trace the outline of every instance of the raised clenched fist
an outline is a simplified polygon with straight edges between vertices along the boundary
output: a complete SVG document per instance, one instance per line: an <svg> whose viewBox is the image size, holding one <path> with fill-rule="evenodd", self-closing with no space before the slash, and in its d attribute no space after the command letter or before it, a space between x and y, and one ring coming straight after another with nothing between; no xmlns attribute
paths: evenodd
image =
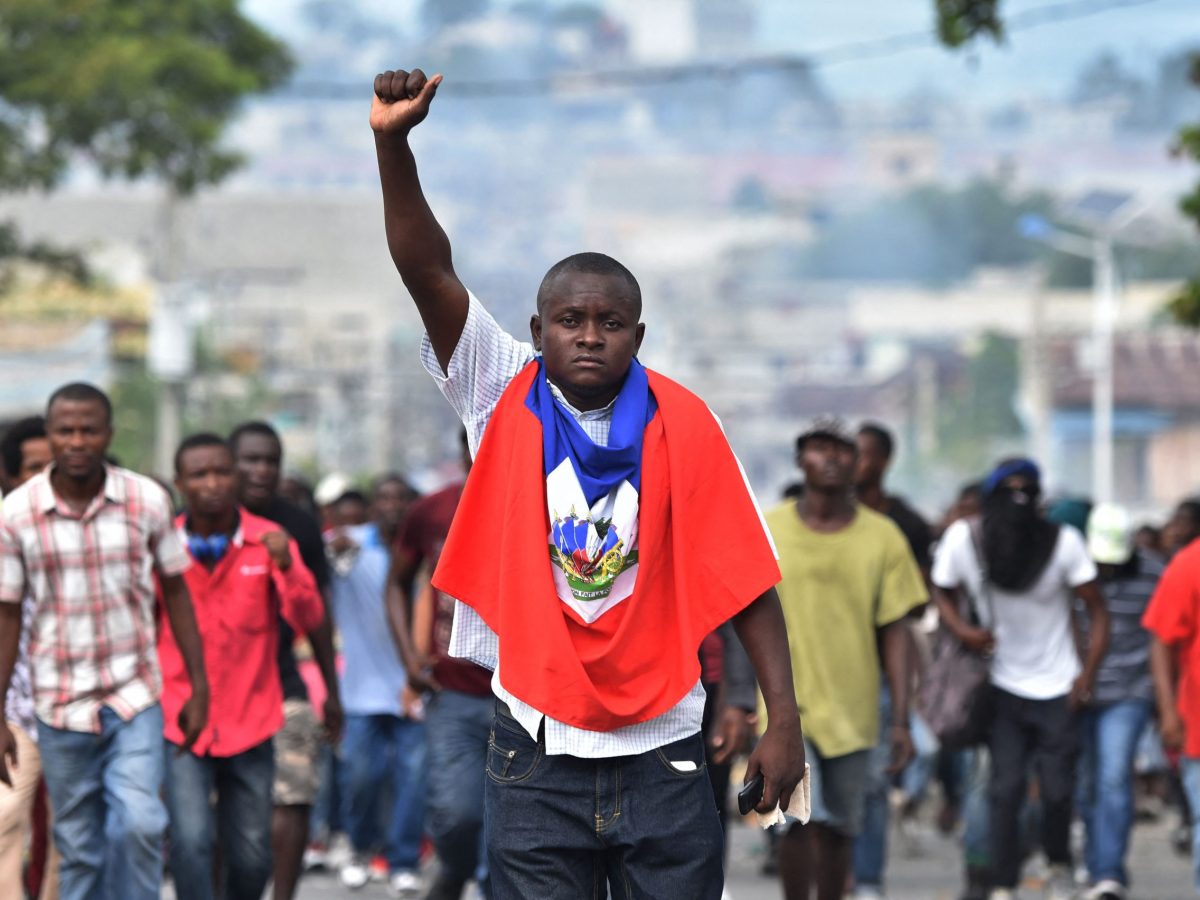
<svg viewBox="0 0 1200 900"><path fill-rule="evenodd" d="M280 571L286 571L290 568L292 561L290 546L290 539L285 531L271 531L261 535L261 540L272 561Z"/></svg>
<svg viewBox="0 0 1200 900"><path fill-rule="evenodd" d="M387 71L377 75L374 81L374 95L370 117L371 128L377 133L404 135L426 118L430 105L442 80L441 74L429 79L421 69L415 69L410 72L402 70Z"/></svg>

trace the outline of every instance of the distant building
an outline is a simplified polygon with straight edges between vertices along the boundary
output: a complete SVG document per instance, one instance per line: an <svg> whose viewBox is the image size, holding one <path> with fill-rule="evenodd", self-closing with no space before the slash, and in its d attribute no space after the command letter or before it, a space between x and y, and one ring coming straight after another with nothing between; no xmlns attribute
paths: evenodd
<svg viewBox="0 0 1200 900"><path fill-rule="evenodd" d="M756 4L753 0L692 0L692 19L695 32L695 50L698 56L710 59L720 58L733 59L750 55L755 50L757 21Z"/></svg>
<svg viewBox="0 0 1200 900"><path fill-rule="evenodd" d="M1136 508L1161 510L1200 489L1200 341L1200 334L1171 328L1120 335L1115 344L1114 464L1117 500ZM1086 338L1061 338L1051 341L1049 353L1053 390L1052 433L1054 458L1053 467L1065 491L1086 496L1091 489L1092 409L1092 361L1090 340Z"/></svg>
<svg viewBox="0 0 1200 900"><path fill-rule="evenodd" d="M110 324L104 319L70 323L26 323L19 325L0 318L0 426L22 417L43 412L49 397L55 389L69 382L85 381L106 389L111 386L115 376Z"/></svg>

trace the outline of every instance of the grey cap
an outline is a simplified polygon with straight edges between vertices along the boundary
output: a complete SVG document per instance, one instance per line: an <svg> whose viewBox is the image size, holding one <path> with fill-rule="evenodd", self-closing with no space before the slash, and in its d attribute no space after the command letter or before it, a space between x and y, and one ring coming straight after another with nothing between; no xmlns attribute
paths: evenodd
<svg viewBox="0 0 1200 900"><path fill-rule="evenodd" d="M857 447L856 434L841 417L830 414L822 414L814 417L808 421L798 437L796 444L797 451L801 450L808 438L821 437L829 438L852 447Z"/></svg>

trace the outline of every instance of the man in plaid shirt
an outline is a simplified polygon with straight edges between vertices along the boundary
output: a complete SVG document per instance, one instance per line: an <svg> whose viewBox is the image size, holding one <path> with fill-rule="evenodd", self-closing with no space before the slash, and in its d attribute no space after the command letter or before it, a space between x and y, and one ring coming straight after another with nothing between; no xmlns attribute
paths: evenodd
<svg viewBox="0 0 1200 900"><path fill-rule="evenodd" d="M28 592L34 599L30 654L40 753L54 815L54 836L61 855L60 892L63 900L149 900L160 897L165 810L161 799L164 765L161 677L155 650L155 571L160 577L165 611L189 673L193 692L177 718L186 749L195 741L207 722L208 690L196 621L182 573L191 562L173 526L171 504L164 490L151 480L106 463L105 455L112 437L112 408L107 396L89 384L70 384L53 393L47 408L47 430L54 462L7 498L0 512L0 698L5 695L17 655L22 599ZM15 741L0 709L0 780L10 784L8 765L18 763Z"/></svg>

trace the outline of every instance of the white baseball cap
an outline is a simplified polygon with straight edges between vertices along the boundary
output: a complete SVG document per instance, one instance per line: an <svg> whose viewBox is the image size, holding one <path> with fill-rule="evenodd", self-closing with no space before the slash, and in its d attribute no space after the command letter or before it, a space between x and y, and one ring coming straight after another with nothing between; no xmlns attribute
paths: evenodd
<svg viewBox="0 0 1200 900"><path fill-rule="evenodd" d="M338 501L353 485L347 476L339 472L333 472L323 477L318 483L314 491L314 500L318 506L328 506Z"/></svg>
<svg viewBox="0 0 1200 900"><path fill-rule="evenodd" d="M1135 543L1132 517L1126 509L1116 504L1104 503L1096 506L1089 516L1087 528L1087 541L1089 551L1095 562L1102 564L1118 565L1128 562L1133 555Z"/></svg>

